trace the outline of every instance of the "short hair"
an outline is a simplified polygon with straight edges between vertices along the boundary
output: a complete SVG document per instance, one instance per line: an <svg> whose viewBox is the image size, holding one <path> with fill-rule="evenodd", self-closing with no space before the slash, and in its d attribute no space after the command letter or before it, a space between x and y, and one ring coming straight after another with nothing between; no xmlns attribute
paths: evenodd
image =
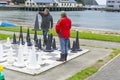
<svg viewBox="0 0 120 80"><path fill-rule="evenodd" d="M49 14L49 9L45 8L45 12L46 10Z"/></svg>
<svg viewBox="0 0 120 80"><path fill-rule="evenodd" d="M66 17L67 15L65 11L61 11L61 17Z"/></svg>

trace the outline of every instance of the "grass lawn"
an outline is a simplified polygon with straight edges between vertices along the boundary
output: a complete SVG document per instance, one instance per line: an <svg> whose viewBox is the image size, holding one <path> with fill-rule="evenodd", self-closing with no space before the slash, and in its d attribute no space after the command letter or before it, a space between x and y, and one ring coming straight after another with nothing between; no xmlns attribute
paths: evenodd
<svg viewBox="0 0 120 80"><path fill-rule="evenodd" d="M113 51L111 54L102 60L98 60L95 64L90 67L87 68L77 73L71 77L65 80L83 80L95 73L105 64L109 61L115 57L119 54L120 54L120 50L118 49L112 49Z"/></svg>
<svg viewBox="0 0 120 80"><path fill-rule="evenodd" d="M6 37L12 38L12 35L4 34L0 34L0 40L4 40L8 38Z"/></svg>
<svg viewBox="0 0 120 80"><path fill-rule="evenodd" d="M110 35L103 34L99 34L88 32L79 32L79 38L84 39L96 40L107 41L116 42L120 42L120 36ZM15 32L19 32L20 28L18 27L14 28L16 27L0 27L0 30L9 31ZM75 38L76 36L76 31L72 30L71 33L71 38ZM53 29L49 31L49 33L53 33L54 37L55 36L57 35L54 29ZM26 33L27 32L27 28L23 28L23 32ZM30 33L33 34L34 34L34 32L30 27ZM41 29L39 32L38 30L38 34L41 35L42 33Z"/></svg>

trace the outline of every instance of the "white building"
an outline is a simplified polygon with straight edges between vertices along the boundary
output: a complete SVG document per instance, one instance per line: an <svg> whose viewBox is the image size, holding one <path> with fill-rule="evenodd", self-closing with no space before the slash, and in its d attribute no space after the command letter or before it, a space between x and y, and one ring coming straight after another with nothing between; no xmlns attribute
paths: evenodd
<svg viewBox="0 0 120 80"><path fill-rule="evenodd" d="M51 7L49 6L53 7L51 6L58 7L73 7L82 6L82 4L78 4L74 1L76 0L26 0L25 5L25 6L36 7L49 7L47 6Z"/></svg>
<svg viewBox="0 0 120 80"><path fill-rule="evenodd" d="M107 9L118 10L120 9L120 0L107 0L106 5L106 7Z"/></svg>
<svg viewBox="0 0 120 80"><path fill-rule="evenodd" d="M4 6L9 5L11 4L11 0L0 0L0 6Z"/></svg>

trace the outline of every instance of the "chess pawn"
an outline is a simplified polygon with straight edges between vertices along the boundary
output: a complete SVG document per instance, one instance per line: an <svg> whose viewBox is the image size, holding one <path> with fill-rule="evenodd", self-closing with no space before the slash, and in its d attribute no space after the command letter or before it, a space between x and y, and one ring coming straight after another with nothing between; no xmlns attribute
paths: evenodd
<svg viewBox="0 0 120 80"><path fill-rule="evenodd" d="M30 69L35 70L36 69L40 69L41 67L37 62L37 57L35 51L35 46L33 44L32 49L33 50L30 50L29 54L30 52L29 56L27 68Z"/></svg>
<svg viewBox="0 0 120 80"><path fill-rule="evenodd" d="M12 44L17 44L16 35L14 32L13 36L13 40Z"/></svg>
<svg viewBox="0 0 120 80"><path fill-rule="evenodd" d="M3 56L5 56L3 50L3 46L4 45L0 44L0 62L5 62L7 59Z"/></svg>
<svg viewBox="0 0 120 80"><path fill-rule="evenodd" d="M11 46L10 49L8 51L8 56L7 60L8 64L13 64L15 60L13 56L14 55L13 48Z"/></svg>
<svg viewBox="0 0 120 80"><path fill-rule="evenodd" d="M17 58L17 60L13 65L13 66L21 68L25 67L24 60L23 51L23 47L21 43L19 46Z"/></svg>
<svg viewBox="0 0 120 80"><path fill-rule="evenodd" d="M5 45L7 47L11 47L11 45L10 38L8 36L7 41Z"/></svg>
<svg viewBox="0 0 120 80"><path fill-rule="evenodd" d="M72 53L76 53L77 52L76 47L76 43L77 42L73 41L73 45L71 49L71 50Z"/></svg>

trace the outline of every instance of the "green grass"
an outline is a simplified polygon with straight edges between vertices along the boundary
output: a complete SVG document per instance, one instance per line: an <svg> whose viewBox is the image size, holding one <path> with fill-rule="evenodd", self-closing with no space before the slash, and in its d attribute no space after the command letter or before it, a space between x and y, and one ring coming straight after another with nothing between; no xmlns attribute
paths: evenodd
<svg viewBox="0 0 120 80"><path fill-rule="evenodd" d="M83 39L96 40L107 41L116 42L120 42L120 36L110 35L103 34L99 34L88 32L80 32L79 34L79 38ZM9 31L15 32L19 32L20 28L19 27L15 28L11 27L0 27L0 30ZM75 38L76 36L76 31L72 30L71 33L71 38ZM54 37L55 36L57 35L54 29L53 29L49 31L49 33L53 33ZM27 32L27 28L23 28L23 32L26 33ZM30 33L33 34L34 34L34 32L30 27ZM42 33L42 31L38 31L38 34L41 35Z"/></svg>
<svg viewBox="0 0 120 80"><path fill-rule="evenodd" d="M98 62L102 62L105 61L101 59L99 60L98 61Z"/></svg>
<svg viewBox="0 0 120 80"><path fill-rule="evenodd" d="M108 56L111 58L111 59L115 57L120 54L120 50L118 49L112 49L113 51L113 53Z"/></svg>
<svg viewBox="0 0 120 80"><path fill-rule="evenodd" d="M8 38L8 37L11 38L12 38L12 35L4 34L0 34L0 40L4 40Z"/></svg>
<svg viewBox="0 0 120 80"><path fill-rule="evenodd" d="M98 70L99 69L93 66L88 68L87 68L77 73L73 76L66 80L83 80L89 76L97 72Z"/></svg>

